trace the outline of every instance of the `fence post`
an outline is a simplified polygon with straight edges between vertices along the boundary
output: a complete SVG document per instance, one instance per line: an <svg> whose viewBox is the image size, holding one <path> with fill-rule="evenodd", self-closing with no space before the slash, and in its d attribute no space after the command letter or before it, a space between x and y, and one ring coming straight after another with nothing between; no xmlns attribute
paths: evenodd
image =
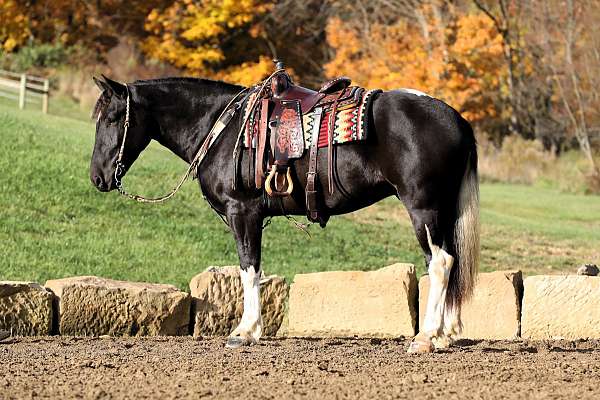
<svg viewBox="0 0 600 400"><path fill-rule="evenodd" d="M42 110L44 114L48 114L49 90L49 80L45 79L43 83L43 87L42 106Z"/></svg>
<svg viewBox="0 0 600 400"><path fill-rule="evenodd" d="M26 74L21 74L20 82L19 101L19 106L20 110L25 108L25 104L26 88L27 78Z"/></svg>

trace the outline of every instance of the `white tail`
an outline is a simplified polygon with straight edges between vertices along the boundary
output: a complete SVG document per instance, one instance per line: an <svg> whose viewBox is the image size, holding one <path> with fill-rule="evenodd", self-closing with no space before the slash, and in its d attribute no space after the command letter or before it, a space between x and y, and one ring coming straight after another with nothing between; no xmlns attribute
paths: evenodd
<svg viewBox="0 0 600 400"><path fill-rule="evenodd" d="M455 250L458 260L457 270L453 273L450 279L448 291L448 305L453 306L459 306L472 295L476 281L479 263L480 249L479 199L479 186L476 165L476 157L473 163L470 155L467 163L458 197L457 212L457 218L455 222L454 233Z"/></svg>

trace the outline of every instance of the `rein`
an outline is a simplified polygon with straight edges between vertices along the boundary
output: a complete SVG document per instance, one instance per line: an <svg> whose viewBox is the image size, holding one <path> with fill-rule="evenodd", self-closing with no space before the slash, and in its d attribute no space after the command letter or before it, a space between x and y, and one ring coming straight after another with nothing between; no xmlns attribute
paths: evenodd
<svg viewBox="0 0 600 400"><path fill-rule="evenodd" d="M235 114L241 107L240 101L231 109L231 105L244 93L250 89L246 88L239 92L226 106L204 140L199 150L190 164L187 170L180 179L175 187L168 193L162 196L154 198L147 198L140 195L131 194L126 191L121 180L121 176L125 171L125 167L122 161L126 139L130 123L130 94L128 85L125 85L127 92L125 121L124 122L124 134L116 162L114 177L117 189L120 194L128 198L141 203L160 203L172 198L202 161L215 141L227 126Z"/></svg>
<svg viewBox="0 0 600 400"><path fill-rule="evenodd" d="M129 86L125 84L127 94L126 103L126 111L124 125L124 133L123 138L115 165L115 170L114 177L117 189L120 194L128 198L141 203L161 203L173 197L182 186L192 173L201 163L213 144L233 118L236 112L241 108L242 102L238 101L233 108L231 106L239 97L250 89L259 88L250 106L250 110L254 109L258 103L258 100L268 84L276 74L283 70L279 68L274 72L260 84L256 85L252 88L245 88L239 92L226 106L204 140L199 150L190 164L187 170L180 179L175 187L168 193L162 196L154 198L147 198L140 195L131 194L126 191L121 180L121 176L125 171L125 167L122 161L123 157L126 139L130 123L130 95ZM252 112L248 112L242 123L238 137L233 153L233 158L235 163L239 150L239 144L241 136L248 119ZM235 189L235 177L234 175L233 186Z"/></svg>

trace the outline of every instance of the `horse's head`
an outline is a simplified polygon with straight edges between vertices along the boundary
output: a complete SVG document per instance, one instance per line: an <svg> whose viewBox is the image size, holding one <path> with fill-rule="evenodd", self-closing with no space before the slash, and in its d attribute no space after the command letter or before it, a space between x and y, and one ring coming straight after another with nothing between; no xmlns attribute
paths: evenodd
<svg viewBox="0 0 600 400"><path fill-rule="evenodd" d="M102 79L93 79L102 92L94 108L93 116L96 120L96 132L95 141L90 168L90 178L94 186L99 190L105 192L113 190L118 186L115 177L115 173L118 156L124 138L127 102L129 101L130 112L129 119L129 126L125 142L123 155L121 160L122 168L119 172L119 179L123 177L126 172L152 139L146 133L147 113L137 100L135 91L133 87L128 87L103 76Z"/></svg>

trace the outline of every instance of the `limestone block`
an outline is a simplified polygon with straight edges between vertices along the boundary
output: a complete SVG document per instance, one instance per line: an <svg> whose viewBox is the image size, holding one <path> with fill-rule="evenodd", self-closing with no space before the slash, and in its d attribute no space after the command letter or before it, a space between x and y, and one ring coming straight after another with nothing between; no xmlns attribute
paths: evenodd
<svg viewBox="0 0 600 400"><path fill-rule="evenodd" d="M52 333L53 307L53 297L52 293L36 283L30 282L0 281L0 330L4 330L10 332L14 335L48 335Z"/></svg>
<svg viewBox="0 0 600 400"><path fill-rule="evenodd" d="M225 267L209 267L206 271L195 276L190 283L190 288L193 301L192 314L194 318L194 336L226 336L239 324L243 311L243 290L238 266L227 266ZM283 319L288 291L288 286L283 277L272 275L261 279L260 293L263 322L263 335L274 336L277 332Z"/></svg>
<svg viewBox="0 0 600 400"><path fill-rule="evenodd" d="M590 276L563 275L561 276L535 276L527 277L524 281L523 314L522 319L522 337L530 339L563 339L593 338L600 339L600 277Z"/></svg>
<svg viewBox="0 0 600 400"><path fill-rule="evenodd" d="M410 264L395 264L375 271L326 272L296 275L290 290L288 322L288 335L310 337L394 337L414 335L417 315L416 303L417 297L417 283L414 266Z"/></svg>
<svg viewBox="0 0 600 400"><path fill-rule="evenodd" d="M461 319L463 323L463 330L462 337L472 339L512 339L518 337L520 332L520 301L523 289L522 275L520 271L496 271L488 273L480 273L471 299L463 305L461 312ZM419 316L420 326L422 326L426 308L430 282L429 275L424 275L419 282Z"/></svg>
<svg viewBox="0 0 600 400"><path fill-rule="evenodd" d="M191 299L188 293L182 292L173 285L143 283L119 281L91 276L85 276L47 281L45 286L54 292L57 297L60 335L89 335L93 336L106 335L116 336L171 335L185 335L189 333Z"/></svg>

